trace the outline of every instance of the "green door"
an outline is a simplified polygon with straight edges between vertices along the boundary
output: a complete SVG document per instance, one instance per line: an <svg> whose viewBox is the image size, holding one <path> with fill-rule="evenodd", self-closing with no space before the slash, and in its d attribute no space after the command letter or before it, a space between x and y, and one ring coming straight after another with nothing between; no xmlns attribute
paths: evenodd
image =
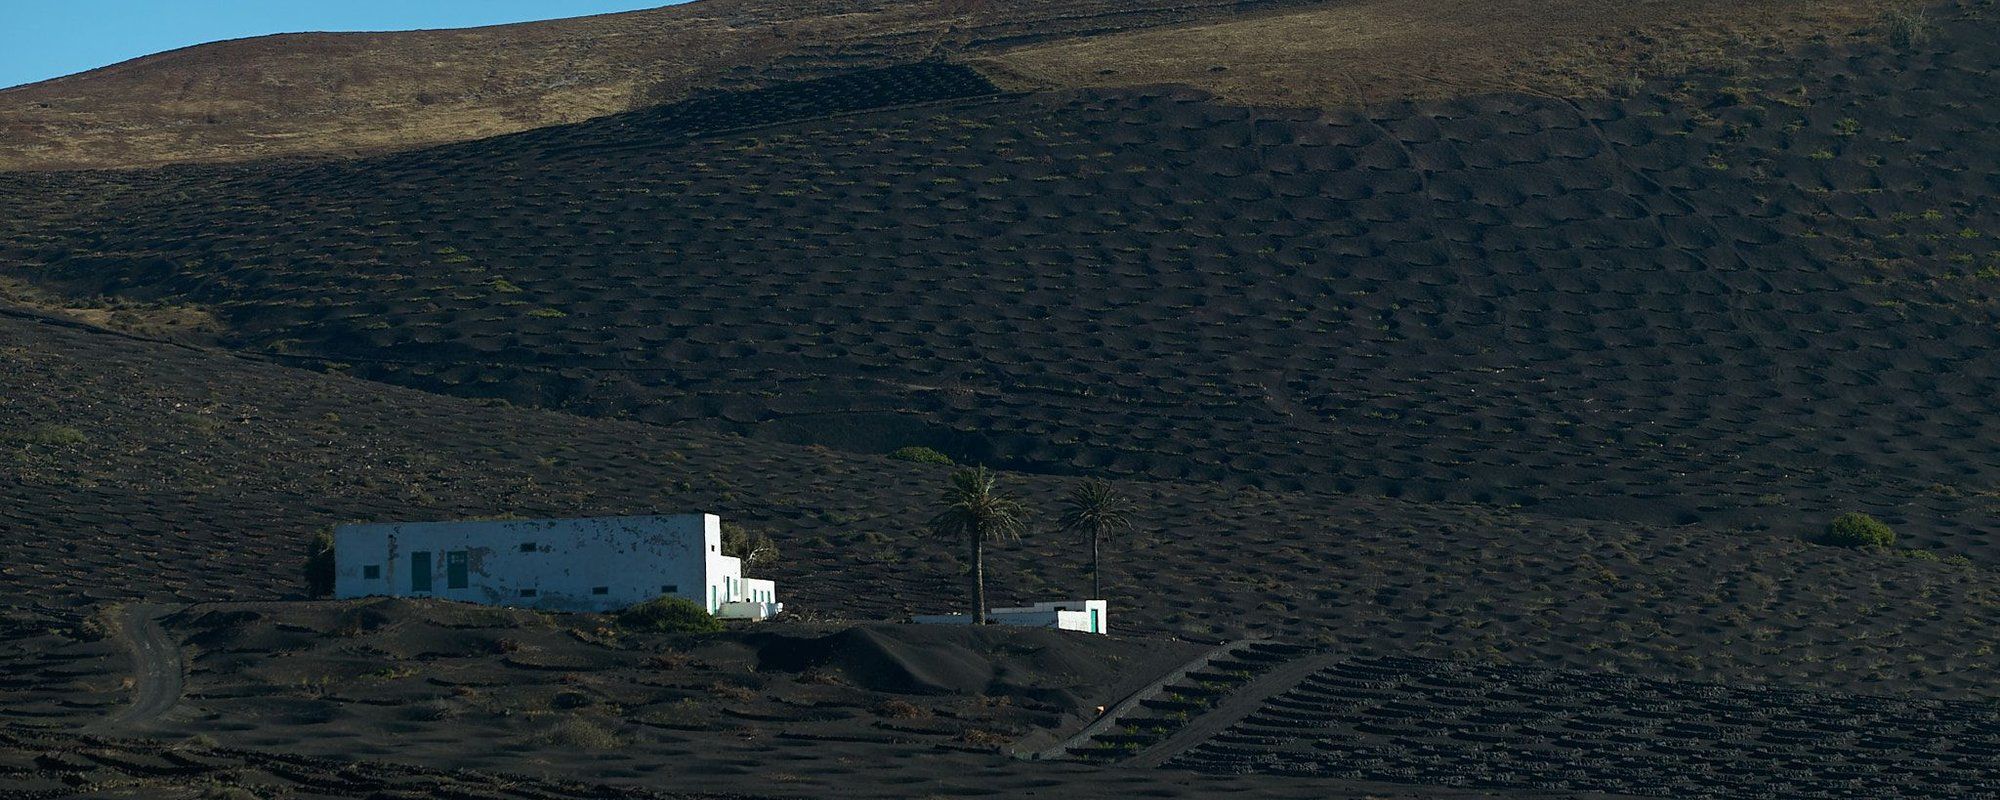
<svg viewBox="0 0 2000 800"><path fill-rule="evenodd" d="M467 551L448 551L446 555L447 585L449 589L461 589L468 587Z"/></svg>
<svg viewBox="0 0 2000 800"><path fill-rule="evenodd" d="M1090 612L1090 633L1096 633L1100 632L1099 627L1099 611L1093 608Z"/></svg>
<svg viewBox="0 0 2000 800"><path fill-rule="evenodd" d="M431 552L426 551L420 551L411 553L411 592L432 592Z"/></svg>

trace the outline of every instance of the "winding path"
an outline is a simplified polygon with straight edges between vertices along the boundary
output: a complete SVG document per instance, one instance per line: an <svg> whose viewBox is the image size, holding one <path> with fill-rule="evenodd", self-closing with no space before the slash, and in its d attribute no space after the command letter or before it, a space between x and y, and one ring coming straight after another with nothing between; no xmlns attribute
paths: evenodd
<svg viewBox="0 0 2000 800"><path fill-rule="evenodd" d="M125 642L133 657L133 701L117 713L84 727L87 732L108 732L144 726L156 720L177 704L184 690L184 659L180 648L166 634L157 621L159 617L172 610L171 606L151 604L128 604L119 609L116 619L118 634Z"/></svg>

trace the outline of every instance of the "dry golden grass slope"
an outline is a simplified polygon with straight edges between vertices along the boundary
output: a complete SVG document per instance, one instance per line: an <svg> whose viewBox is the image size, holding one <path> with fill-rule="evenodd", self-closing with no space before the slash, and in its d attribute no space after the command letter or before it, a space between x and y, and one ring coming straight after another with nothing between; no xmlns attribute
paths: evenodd
<svg viewBox="0 0 2000 800"><path fill-rule="evenodd" d="M305 33L228 41L167 52L59 79L0 91L0 170L139 167L169 163L379 152L461 141L585 119L676 99L701 89L816 76L846 69L943 57L970 61L1018 88L1173 83L1195 84L1243 102L1298 105L1347 102L1360 85L1372 96L1520 86L1573 90L1720 52L1728 45L1846 33L1902 0L1552 0L1049 0L1019 5L970 0L703 0L647 11L483 28L385 33Z"/></svg>
<svg viewBox="0 0 2000 800"><path fill-rule="evenodd" d="M1645 76L1676 73L1769 45L1847 35L1880 20L1890 11L1916 8L1903 0L1349 0L1288 12L1026 46L975 62L1025 83L1070 86L1124 86L1171 83L1197 86L1233 101L1256 105L1311 106L1400 97L1439 97L1481 92L1525 90L1566 95L1587 93Z"/></svg>
<svg viewBox="0 0 2000 800"><path fill-rule="evenodd" d="M622 14L484 28L386 33L303 33L229 41L176 50L0 93L0 169L129 166L191 160L231 160L276 155L374 150L477 138L627 110L719 66L774 56L786 38L826 39L842 25L842 19L787 19L780 13L793 6L744 0L716 0L685 6Z"/></svg>
<svg viewBox="0 0 2000 800"><path fill-rule="evenodd" d="M700 89L816 76L852 68L918 61L954 51L1096 31L1136 29L1216 17L1242 8L1295 6L1311 0L1044 0L1024 5L974 0L702 0L645 11L480 28L380 33L300 33L221 42L167 52L67 77L0 91L0 170L147 166L164 163L382 151L472 139L574 121L674 100Z"/></svg>

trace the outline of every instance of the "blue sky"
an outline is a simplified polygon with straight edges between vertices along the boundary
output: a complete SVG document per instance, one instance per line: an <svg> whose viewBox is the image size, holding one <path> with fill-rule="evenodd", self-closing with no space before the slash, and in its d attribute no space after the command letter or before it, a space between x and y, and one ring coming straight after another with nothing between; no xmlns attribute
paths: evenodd
<svg viewBox="0 0 2000 800"><path fill-rule="evenodd" d="M83 71L154 53L200 43L276 33L310 31L372 31L475 26L633 10L671 4L675 0L0 0L0 89Z"/></svg>

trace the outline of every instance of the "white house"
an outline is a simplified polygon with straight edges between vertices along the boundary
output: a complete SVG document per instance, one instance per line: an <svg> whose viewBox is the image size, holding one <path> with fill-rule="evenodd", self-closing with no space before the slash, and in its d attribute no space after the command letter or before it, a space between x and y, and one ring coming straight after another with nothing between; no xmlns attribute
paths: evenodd
<svg viewBox="0 0 2000 800"><path fill-rule="evenodd" d="M1075 600L1037 603L1027 607L989 608L987 614L989 623L995 624L1052 628L1098 634L1108 634L1107 601L1101 600ZM918 615L913 617L914 622L924 624L970 624L972 614L946 614L942 615Z"/></svg>
<svg viewBox="0 0 2000 800"><path fill-rule="evenodd" d="M712 613L725 618L764 619L782 610L771 581L742 579L740 559L721 554L721 519L711 514L661 516L363 524L342 525L335 530L336 598L375 596L432 597L488 604L571 611L610 611L668 594L703 604Z"/></svg>

